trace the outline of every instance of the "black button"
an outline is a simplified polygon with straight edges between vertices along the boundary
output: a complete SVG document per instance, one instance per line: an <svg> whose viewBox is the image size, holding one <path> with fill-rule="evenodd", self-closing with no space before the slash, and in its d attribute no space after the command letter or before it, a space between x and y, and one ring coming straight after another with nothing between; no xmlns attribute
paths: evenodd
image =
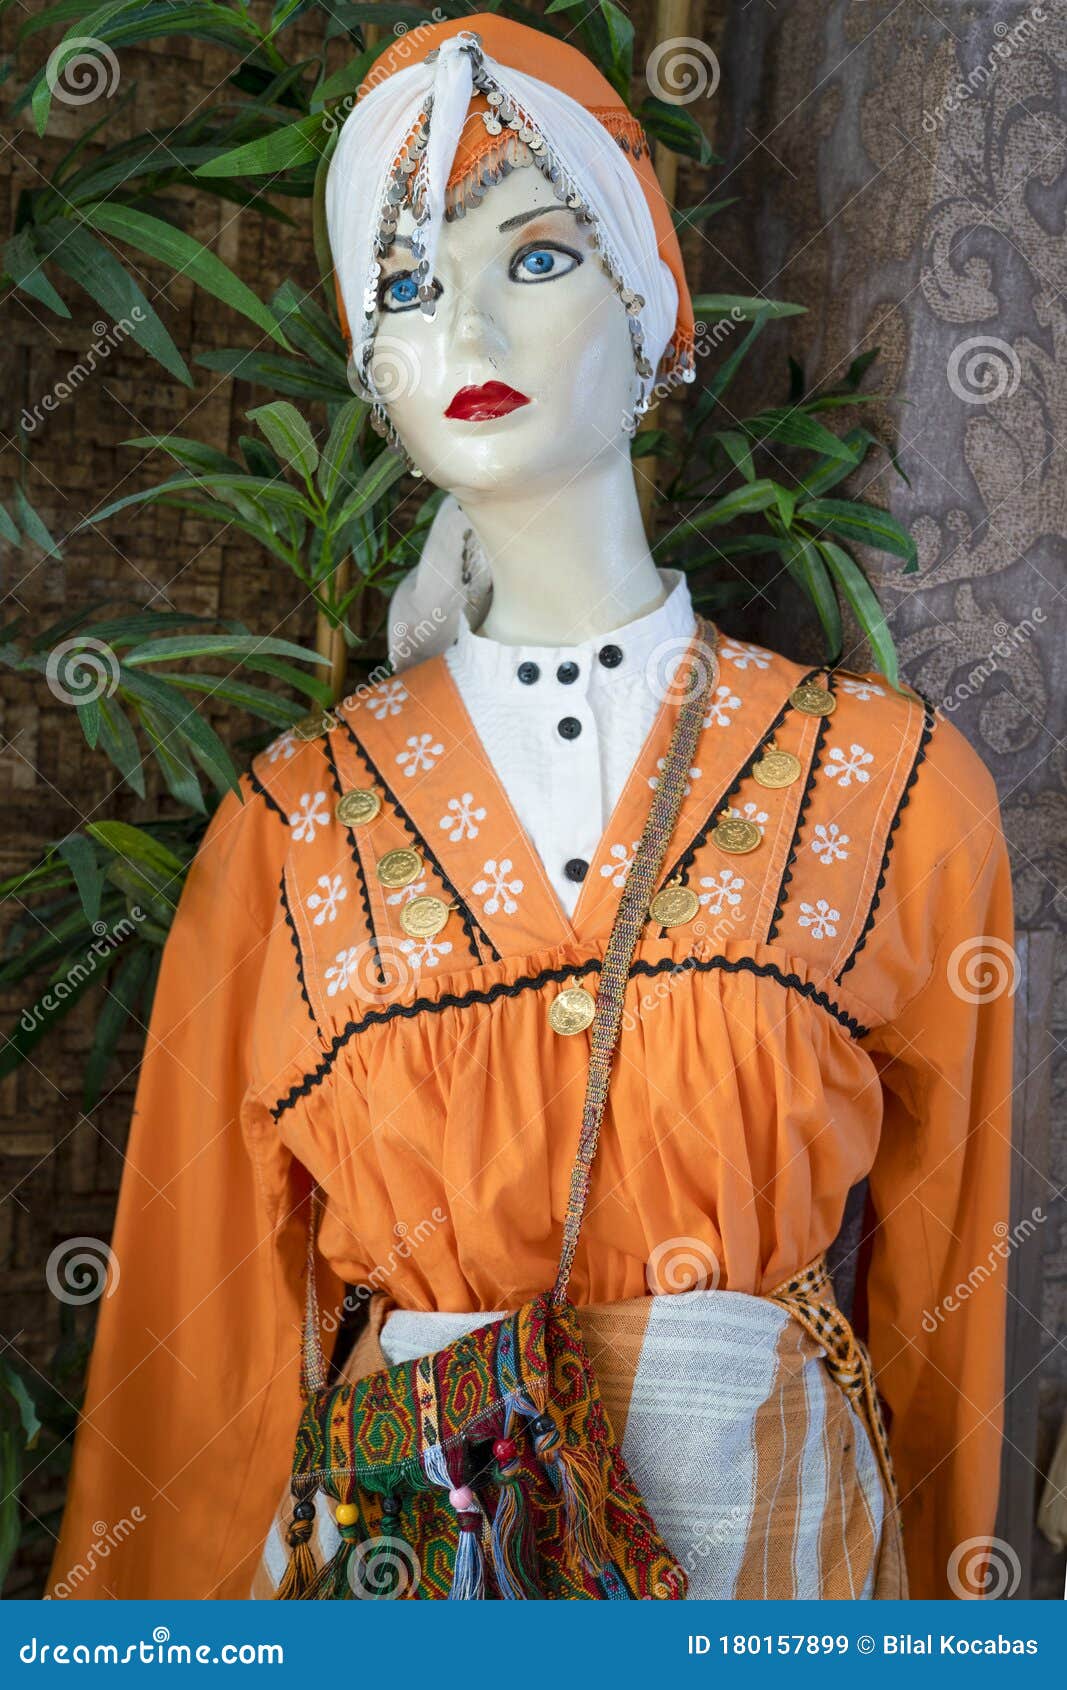
<svg viewBox="0 0 1067 1690"><path fill-rule="evenodd" d="M536 682L540 675L540 668L535 662L525 661L518 667L517 676L520 682L530 685Z"/></svg>
<svg viewBox="0 0 1067 1690"><path fill-rule="evenodd" d="M564 871L567 878L574 882L582 882L587 875L589 864L585 859L574 858L567 861Z"/></svg>
<svg viewBox="0 0 1067 1690"><path fill-rule="evenodd" d="M623 660L623 652L619 646L612 644L607 644L599 651L598 658L601 664L608 668L616 668Z"/></svg>
<svg viewBox="0 0 1067 1690"><path fill-rule="evenodd" d="M556 672L556 679L563 684L571 684L579 677L579 666L570 660L559 665Z"/></svg>
<svg viewBox="0 0 1067 1690"><path fill-rule="evenodd" d="M568 716L561 719L558 725L558 731L564 739L572 740L578 737L582 730L582 723L575 717Z"/></svg>

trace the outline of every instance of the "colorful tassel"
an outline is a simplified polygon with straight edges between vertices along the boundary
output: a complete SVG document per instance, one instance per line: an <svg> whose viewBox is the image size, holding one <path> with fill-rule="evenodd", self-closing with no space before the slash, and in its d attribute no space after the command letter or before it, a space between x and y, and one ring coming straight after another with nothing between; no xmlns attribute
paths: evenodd
<svg viewBox="0 0 1067 1690"><path fill-rule="evenodd" d="M485 1593L484 1562L480 1539L482 1521L480 1509L462 1510L458 1515L459 1533L452 1583L449 1593L449 1600L484 1599Z"/></svg>
<svg viewBox="0 0 1067 1690"><path fill-rule="evenodd" d="M565 1540L593 1576L598 1576L608 1555L605 1520L606 1493L600 1465L583 1448L565 1446L560 1428L550 1414L541 1414L530 1425L536 1451L550 1477L562 1493L565 1512Z"/></svg>
<svg viewBox="0 0 1067 1690"><path fill-rule="evenodd" d="M305 1593L307 1599L324 1600L353 1599L354 1594L348 1578L352 1553L365 1536L361 1522L353 1525L340 1527L340 1542L333 1556L322 1566Z"/></svg>
<svg viewBox="0 0 1067 1690"><path fill-rule="evenodd" d="M315 1506L311 1499L316 1488L313 1481L302 1479L293 1481L292 1490L295 1504L287 1536L290 1555L284 1574L275 1591L275 1600L304 1599L316 1575L315 1558L310 1543L315 1521Z"/></svg>

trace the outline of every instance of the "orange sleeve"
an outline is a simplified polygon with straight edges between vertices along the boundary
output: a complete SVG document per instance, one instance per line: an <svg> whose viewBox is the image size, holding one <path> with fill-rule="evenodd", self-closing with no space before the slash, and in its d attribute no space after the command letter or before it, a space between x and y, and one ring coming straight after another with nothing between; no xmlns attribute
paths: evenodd
<svg viewBox="0 0 1067 1690"><path fill-rule="evenodd" d="M126 1155L112 1245L118 1281L101 1305L62 1532L52 1568L50 1590L82 1597L150 1598L243 1597L290 1467L296 1420L304 1238L302 1169L283 1153L253 1166L242 1136L239 1112L248 1081L252 1023L261 994L269 930L278 917L278 885L286 839L285 824L245 787L245 804L231 793L222 801L192 867L164 953Z"/></svg>
<svg viewBox="0 0 1067 1690"><path fill-rule="evenodd" d="M926 983L870 1042L880 1068L885 1102L883 1136L869 1184L876 1221L867 1282L868 1335L878 1383L891 1411L891 1444L901 1495L905 1552L912 1599L980 1594L974 1575L983 1551L970 1540L992 1538L999 1490L1009 1235L1012 1032L1015 971L1010 870L996 815L981 829L986 851L950 853L938 879L938 903L945 916Z"/></svg>

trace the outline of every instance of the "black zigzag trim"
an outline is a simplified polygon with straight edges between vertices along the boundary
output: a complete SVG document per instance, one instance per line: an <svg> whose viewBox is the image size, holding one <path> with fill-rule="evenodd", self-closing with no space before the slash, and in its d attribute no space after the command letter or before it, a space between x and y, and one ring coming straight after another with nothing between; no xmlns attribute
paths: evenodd
<svg viewBox="0 0 1067 1690"><path fill-rule="evenodd" d="M840 983L846 973L854 966L858 956L864 947L874 924L886 878L895 834L900 823L903 811L910 801L911 791L918 777L919 770L926 757L926 750L935 725L936 709L924 694L918 693L924 705L923 728L911 769L888 832L880 869L869 910L862 931L850 955L835 978L836 983Z"/></svg>
<svg viewBox="0 0 1067 1690"><path fill-rule="evenodd" d="M671 871L664 878L664 884L677 877L681 884L686 884L697 853L705 844L722 811L736 794L784 720L790 708L788 697L772 722L738 770L731 782ZM790 691L823 671L816 666L802 676ZM661 928L659 937L666 937L667 929Z"/></svg>
<svg viewBox="0 0 1067 1690"><path fill-rule="evenodd" d="M281 904L295 954L297 973L302 997L313 1025L319 1030L307 990L302 952L296 927L289 902L283 871L279 884L280 898Z"/></svg>
<svg viewBox="0 0 1067 1690"><path fill-rule="evenodd" d="M250 784L255 792L262 797L268 808L278 816L286 827L290 825L288 815L269 790L259 778L251 766L247 772Z"/></svg>
<svg viewBox="0 0 1067 1690"><path fill-rule="evenodd" d="M380 945L375 926L367 881L354 828L345 828L348 835L350 852L356 872L362 905L375 961L375 967L380 985L386 983L386 976L381 957ZM343 795L343 787L332 750L327 739L325 748L330 771L338 798Z"/></svg>
<svg viewBox="0 0 1067 1690"><path fill-rule="evenodd" d="M436 999L420 998L408 1004L392 1004L387 1009L370 1011L358 1021L350 1021L332 1040L323 1061L273 1107L271 1113L276 1121L303 1096L307 1096L327 1078L342 1047L366 1028L396 1019L412 1019L423 1013L436 1013L448 1009L490 1004L501 998L511 998L554 981L558 983L602 971L602 961L592 957L581 964L542 970L538 974L520 977L510 984L501 981L486 989L473 988L463 993L448 992ZM653 977L666 973L698 972L751 973L796 991L827 1012L856 1039L864 1037L869 1030L811 982L768 963L744 957L731 961L724 957L675 959L668 957L653 963L640 958L631 965L628 978Z"/></svg>
<svg viewBox="0 0 1067 1690"><path fill-rule="evenodd" d="M500 955L489 936L477 921L467 904L393 791L385 780L346 719L342 717L341 722L357 754L362 760L372 777L380 786L419 850L431 863L435 872L457 903L462 927L475 960L480 963L484 960L475 936L475 928L489 950L492 960L500 961Z"/></svg>
<svg viewBox="0 0 1067 1690"><path fill-rule="evenodd" d="M772 943L778 934L778 927L788 895L788 887L792 879L807 811L810 805L816 774L822 763L821 755L831 716L826 714L820 721L808 775L798 811L794 833L779 889L774 912L767 937L767 943ZM827 690L832 693L834 677L831 671L827 677Z"/></svg>

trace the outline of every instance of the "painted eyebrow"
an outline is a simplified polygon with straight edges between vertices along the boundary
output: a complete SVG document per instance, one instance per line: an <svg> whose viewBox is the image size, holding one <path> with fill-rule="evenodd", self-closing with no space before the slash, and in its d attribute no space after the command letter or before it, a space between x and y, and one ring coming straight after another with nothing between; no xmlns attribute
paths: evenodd
<svg viewBox="0 0 1067 1690"><path fill-rule="evenodd" d="M550 206L535 207L522 213L517 214L500 224L497 232L508 232L538 217L556 212L572 211L570 207L561 204ZM393 237L392 244L411 250L411 239L398 234Z"/></svg>

